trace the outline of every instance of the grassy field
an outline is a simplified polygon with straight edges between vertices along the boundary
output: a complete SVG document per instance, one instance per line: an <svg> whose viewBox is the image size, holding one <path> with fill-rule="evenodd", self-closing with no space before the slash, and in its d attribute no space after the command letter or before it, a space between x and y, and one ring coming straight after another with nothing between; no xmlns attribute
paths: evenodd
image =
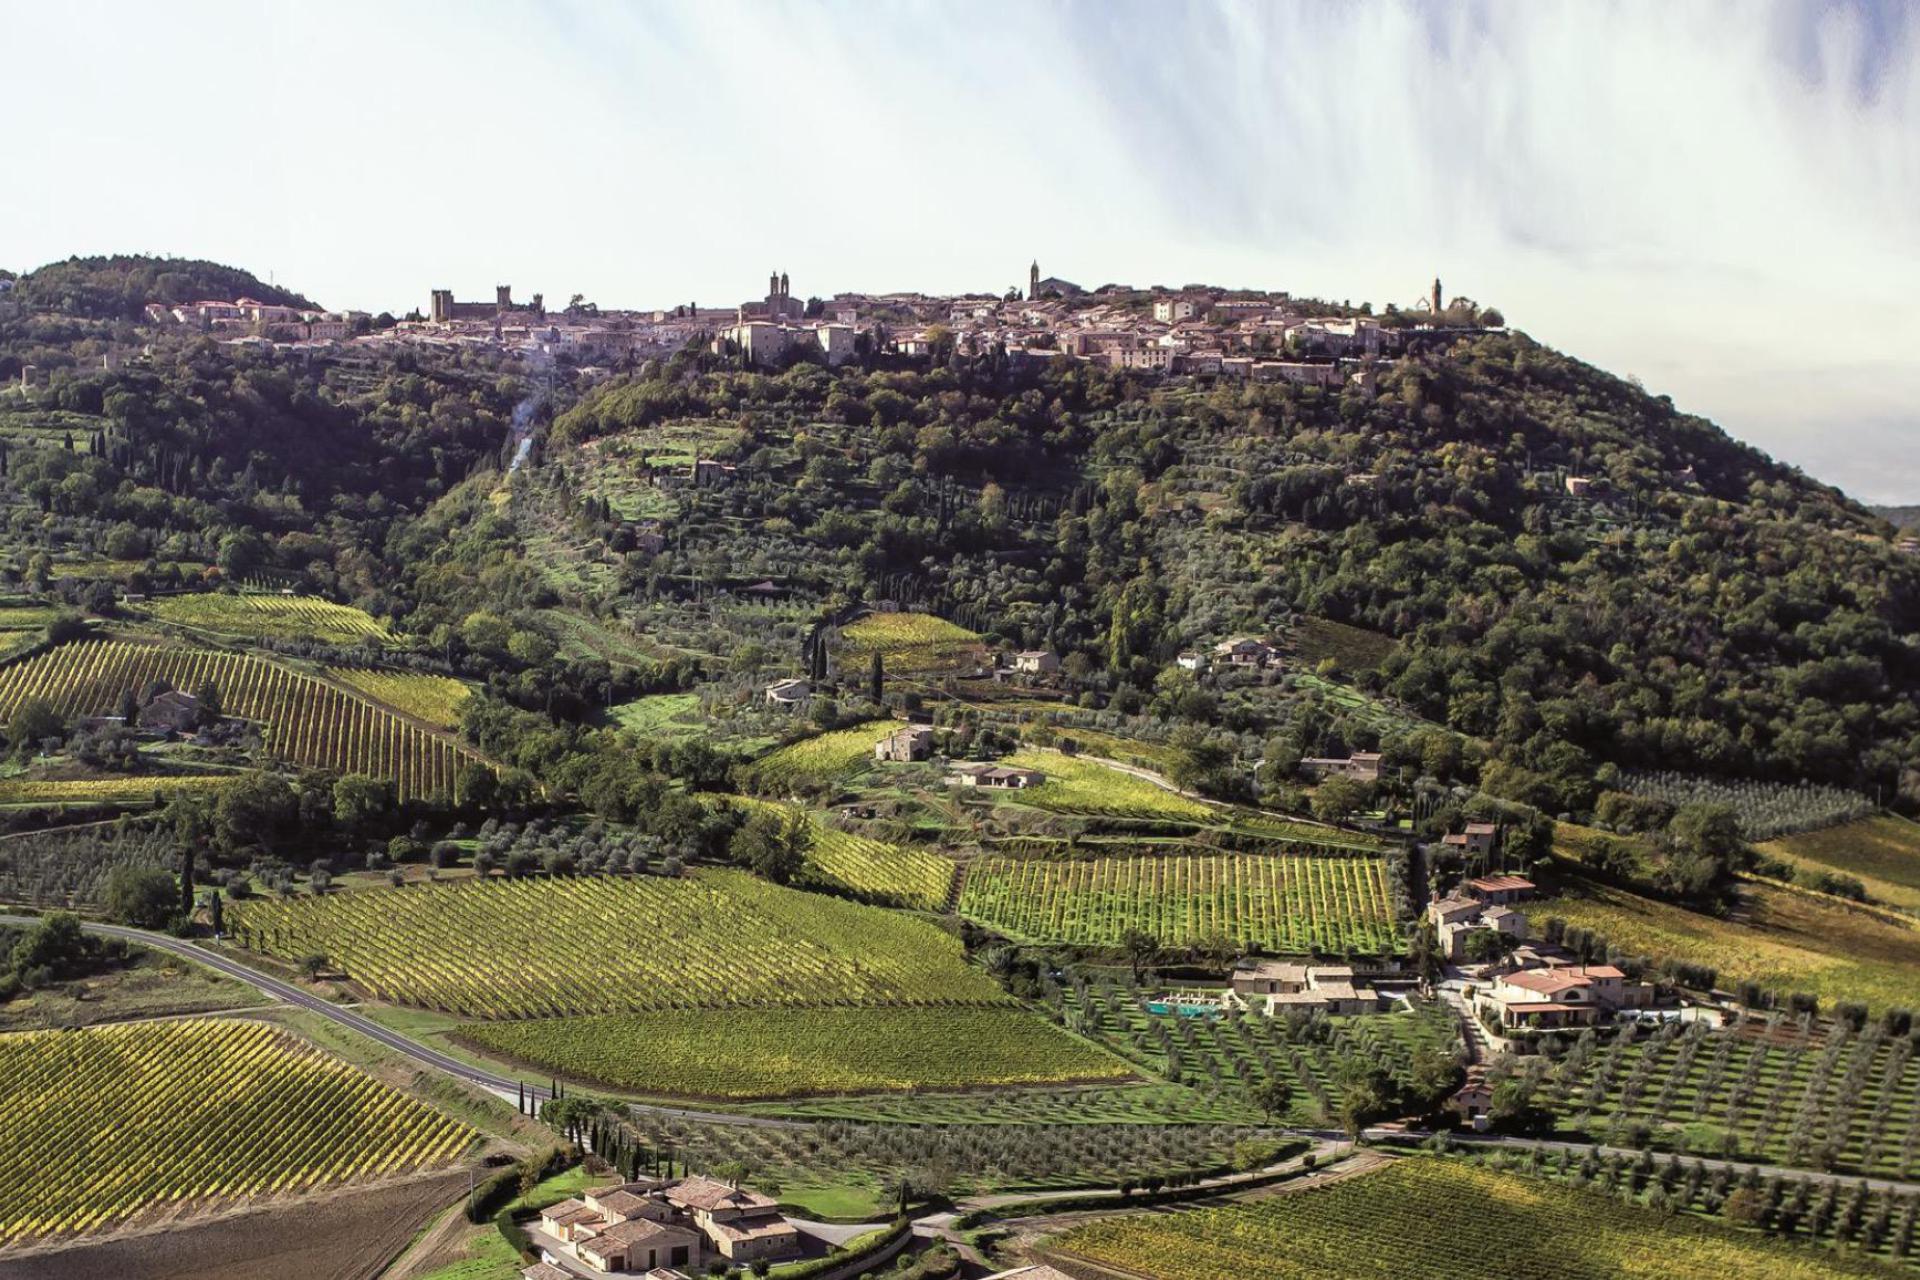
<svg viewBox="0 0 1920 1280"><path fill-rule="evenodd" d="M948 671L975 664L983 651L979 634L932 615L916 613L873 613L852 622L840 631L841 664L848 670L864 674L874 652L881 653L884 669L891 675Z"/></svg>
<svg viewBox="0 0 1920 1280"><path fill-rule="evenodd" d="M315 640L333 644L352 645L367 641L384 642L391 638L386 625L360 609L313 597L251 594L199 593L157 598L148 606L153 615L163 621L217 633L261 639Z"/></svg>
<svg viewBox="0 0 1920 1280"><path fill-rule="evenodd" d="M0 719L8 718L28 698L45 699L63 718L113 713L123 691L139 691L156 678L188 692L210 683L218 688L226 713L261 723L267 749L294 764L393 780L401 800L445 793L457 798L460 769L479 758L451 737L437 735L398 718L382 707L274 662L249 655L192 648L87 639L0 668Z"/></svg>
<svg viewBox="0 0 1920 1280"><path fill-rule="evenodd" d="M1001 762L1009 766L1040 770L1047 779L1036 787L1003 794L1025 804L1062 813L1200 822L1218 821L1225 816L1223 811L1092 759L1069 756L1053 751L1028 749L1016 752Z"/></svg>
<svg viewBox="0 0 1920 1280"><path fill-rule="evenodd" d="M936 912L944 909L955 881L956 863L942 855L917 846L893 844L831 826L822 813L791 804L736 795L725 802L752 812L806 813L812 828L812 843L807 858L808 884L841 891L884 905Z"/></svg>
<svg viewBox="0 0 1920 1280"><path fill-rule="evenodd" d="M1630 954L1687 959L1716 968L1723 989L1750 980L1777 993L1810 992L1827 1008L1837 1001L1861 1001L1876 1011L1891 1006L1913 1006L1920 983L1920 931L1794 891L1759 885L1744 886L1745 906L1739 918L1715 918L1595 883L1575 882L1561 895L1527 905L1527 914L1537 927L1553 915L1605 935L1614 946Z"/></svg>
<svg viewBox="0 0 1920 1280"><path fill-rule="evenodd" d="M429 673L333 667L327 669L327 675L379 703L443 729L452 730L459 726L462 707L472 695L472 688L458 679Z"/></svg>
<svg viewBox="0 0 1920 1280"><path fill-rule="evenodd" d="M1661 1145L1714 1157L1733 1155L1761 1162L1905 1179L1920 1173L1920 1066L1906 1037L1889 1037L1873 1022L1858 1034L1840 1024L1807 1029L1785 1019L1775 1028L1752 1026L1717 1032L1700 1023L1602 1043L1590 1051L1574 1051L1554 1066L1535 1098L1555 1113L1568 1134L1607 1142L1622 1121L1647 1123Z"/></svg>
<svg viewBox="0 0 1920 1280"><path fill-rule="evenodd" d="M1020 937L1085 945L1116 945L1128 930L1144 930L1166 946L1182 946L1216 938L1273 952L1397 951L1400 943L1381 859L1359 857L1304 857L1225 854L1173 854L1066 859L1022 859L989 854L966 869L960 912Z"/></svg>
<svg viewBox="0 0 1920 1280"><path fill-rule="evenodd" d="M1920 824L1895 815L1883 814L1850 823L1777 839L1758 846L1759 851L1801 866L1837 871L1859 878L1874 899L1908 910L1920 910Z"/></svg>
<svg viewBox="0 0 1920 1280"><path fill-rule="evenodd" d="M1361 1280L1421 1277L1425 1280L1616 1280L1621 1277L1738 1276L1745 1280L1819 1280L1824 1277L1886 1275L1880 1267L1777 1243L1694 1218L1672 1216L1620 1202L1608 1196L1458 1162L1419 1157L1400 1160L1367 1175L1251 1204L1112 1219L1082 1227L1052 1241L1049 1250L1165 1280L1212 1280L1232 1276L1258 1276L1265 1280Z"/></svg>
<svg viewBox="0 0 1920 1280"><path fill-rule="evenodd" d="M736 1100L924 1089L947 1089L1125 1079L1134 1073L1127 1063L1024 1010L1003 1007L683 1010L679 1011L475 1025L462 1034L477 1047L571 1077L645 1094Z"/></svg>
<svg viewBox="0 0 1920 1280"><path fill-rule="evenodd" d="M162 1209L203 1208L451 1164L470 1147L475 1134L425 1105L317 1053L295 1037L260 1022L229 1020L143 1023L84 1031L33 1032L0 1037L0 1108L8 1118L0 1134L0 1246L25 1239L79 1236L120 1226Z"/></svg>
<svg viewBox="0 0 1920 1280"><path fill-rule="evenodd" d="M704 731L698 693L672 693L647 696L612 707L609 715L618 726L645 738L679 737L696 735Z"/></svg>
<svg viewBox="0 0 1920 1280"><path fill-rule="evenodd" d="M964 964L960 940L925 922L897 913L768 884L742 873L715 871L675 880L658 877L466 881L280 901L256 900L228 906L229 928L244 945L293 961L318 952L379 998L477 1017L524 1018L706 1007L797 1005L993 1004L1006 1001L997 984Z"/></svg>
<svg viewBox="0 0 1920 1280"><path fill-rule="evenodd" d="M751 781L761 789L775 791L788 787L834 785L855 776L873 763L875 747L881 737L899 725L891 721L873 721L858 726L825 733L777 748L754 762L750 768Z"/></svg>
<svg viewBox="0 0 1920 1280"><path fill-rule="evenodd" d="M127 965L105 973L24 993L0 1006L0 1032L81 1027L131 1019L161 1017L259 1007L268 1002L254 987L164 952L135 948Z"/></svg>

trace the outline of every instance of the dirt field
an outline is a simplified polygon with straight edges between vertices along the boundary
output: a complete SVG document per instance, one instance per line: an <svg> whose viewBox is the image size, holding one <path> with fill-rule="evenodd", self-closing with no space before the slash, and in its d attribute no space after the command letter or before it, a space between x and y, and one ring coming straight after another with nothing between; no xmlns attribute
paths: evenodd
<svg viewBox="0 0 1920 1280"><path fill-rule="evenodd" d="M0 1258L0 1280L244 1280L268 1276L302 1280L373 1280L405 1247L419 1229L467 1189L468 1173L458 1171L381 1187L353 1188L321 1197L290 1201L213 1218L190 1220L175 1228L81 1245L49 1253Z"/></svg>

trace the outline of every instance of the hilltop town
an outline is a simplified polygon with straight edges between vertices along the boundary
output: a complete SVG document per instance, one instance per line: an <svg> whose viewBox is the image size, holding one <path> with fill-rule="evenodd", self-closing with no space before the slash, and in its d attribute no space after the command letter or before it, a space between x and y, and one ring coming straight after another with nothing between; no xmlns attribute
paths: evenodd
<svg viewBox="0 0 1920 1280"><path fill-rule="evenodd" d="M759 368L780 368L802 359L837 367L855 359L921 362L950 355L993 357L1015 367L1066 357L1120 369L1320 386L1368 385L1378 364L1421 346L1502 327L1501 313L1461 298L1447 299L1437 278L1428 294L1404 309L1390 305L1382 312L1268 292L1204 287L1136 289L1111 283L1092 290L1041 273L1035 262L1025 292L932 296L916 293L837 293L828 298L795 298L786 273L770 273L765 296L726 308L683 304L653 310L603 310L576 297L565 309L549 310L541 294L516 303L511 286L499 286L492 301L459 301L449 289L433 289L427 311L377 327L366 313L303 309L246 299L148 306L149 322L200 329L230 344L315 348L340 344L490 349L591 366L667 356L693 343Z"/></svg>

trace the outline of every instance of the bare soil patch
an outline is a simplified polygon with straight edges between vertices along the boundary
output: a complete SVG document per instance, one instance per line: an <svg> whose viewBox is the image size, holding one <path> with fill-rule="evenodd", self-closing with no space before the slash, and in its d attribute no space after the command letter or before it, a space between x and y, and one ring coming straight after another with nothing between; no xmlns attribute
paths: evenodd
<svg viewBox="0 0 1920 1280"><path fill-rule="evenodd" d="M264 1276L303 1280L374 1280L408 1244L420 1227L466 1190L468 1174L461 1170L378 1186L357 1188L234 1211L217 1217L186 1220L170 1227L43 1252L0 1255L0 1280L257 1280Z"/></svg>

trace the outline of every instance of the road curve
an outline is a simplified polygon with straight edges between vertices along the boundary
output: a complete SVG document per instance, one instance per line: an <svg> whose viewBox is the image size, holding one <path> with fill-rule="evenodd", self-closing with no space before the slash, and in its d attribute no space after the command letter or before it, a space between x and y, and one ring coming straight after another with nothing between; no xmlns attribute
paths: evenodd
<svg viewBox="0 0 1920 1280"><path fill-rule="evenodd" d="M290 1005L307 1010L365 1036L428 1067L508 1098L517 1097L522 1087L535 1105L551 1096L551 1089L478 1068L386 1027L350 1009L342 1008L305 990L241 964L193 942L165 934L83 920L82 927L88 934L119 939L186 958L251 986ZM0 925L32 925L38 918L0 914Z"/></svg>

